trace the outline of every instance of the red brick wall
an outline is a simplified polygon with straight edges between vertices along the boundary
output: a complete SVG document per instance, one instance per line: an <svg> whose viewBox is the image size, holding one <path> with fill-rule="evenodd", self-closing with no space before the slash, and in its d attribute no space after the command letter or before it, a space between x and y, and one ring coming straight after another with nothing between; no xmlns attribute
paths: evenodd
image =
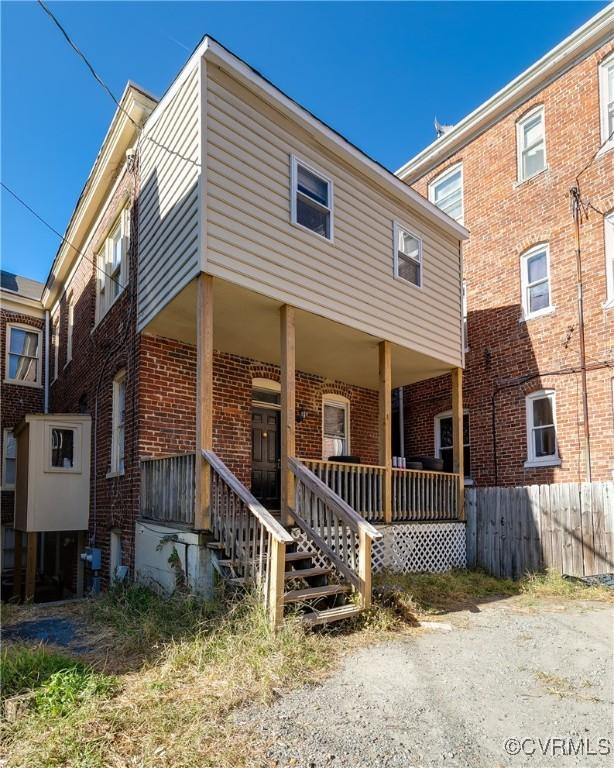
<svg viewBox="0 0 614 768"><path fill-rule="evenodd" d="M44 320L33 317L27 314L14 312L3 308L0 312L0 363L2 367L1 380L1 402L0 459L3 463L4 439L4 429L13 429L23 418L26 414L43 412L44 402L44 391L43 386L34 386L6 383L6 363L7 323L17 323L31 326L36 329L43 331L40 364L42 369L44 362ZM2 524L12 526L14 514L14 491L1 490L1 518Z"/></svg>
<svg viewBox="0 0 614 768"><path fill-rule="evenodd" d="M579 365L579 352L574 227L567 194L577 175L600 146L598 65L614 48L611 42L589 56L413 185L425 195L428 182L455 162L463 162L465 224L472 234L463 247L464 271L468 294L468 331L470 351L466 355L464 398L470 413L473 475L479 484L518 484L584 480L581 455L582 409L580 374L564 372ZM612 382L614 371L614 308L605 311L606 287L603 216L591 209L581 229L585 308L586 358L589 366L588 383L593 479L611 479L614 465ZM560 468L524 469L526 457L525 394L541 388L555 388L559 447L562 461ZM433 415L451 407L448 378L418 384L406 390L406 439L409 452L433 451ZM540 241L550 244L551 295L555 313L521 323L520 254ZM537 104L544 104L548 169L524 183L517 185L515 124L519 117ZM598 157L581 179L582 196L603 212L614 209L614 151ZM519 377L535 377L520 386L503 390L496 396L498 475L495 479L492 433L492 392Z"/></svg>

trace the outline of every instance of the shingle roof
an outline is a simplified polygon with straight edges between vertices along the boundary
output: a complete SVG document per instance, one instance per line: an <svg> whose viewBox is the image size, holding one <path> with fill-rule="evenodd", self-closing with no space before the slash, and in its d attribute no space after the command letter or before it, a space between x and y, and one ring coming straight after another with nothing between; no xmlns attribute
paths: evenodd
<svg viewBox="0 0 614 768"><path fill-rule="evenodd" d="M5 291L36 301L40 301L42 294L44 284L26 277L14 274L0 269L0 288Z"/></svg>

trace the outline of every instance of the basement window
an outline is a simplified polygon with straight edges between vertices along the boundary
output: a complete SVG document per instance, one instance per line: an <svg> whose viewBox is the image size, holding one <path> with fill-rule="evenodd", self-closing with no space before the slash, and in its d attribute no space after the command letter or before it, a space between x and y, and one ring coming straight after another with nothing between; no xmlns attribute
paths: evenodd
<svg viewBox="0 0 614 768"><path fill-rule="evenodd" d="M422 287L422 240L395 222L394 227L394 248L393 253L394 277L409 283L417 287Z"/></svg>
<svg viewBox="0 0 614 768"><path fill-rule="evenodd" d="M328 240L333 241L333 180L291 155L291 222Z"/></svg>

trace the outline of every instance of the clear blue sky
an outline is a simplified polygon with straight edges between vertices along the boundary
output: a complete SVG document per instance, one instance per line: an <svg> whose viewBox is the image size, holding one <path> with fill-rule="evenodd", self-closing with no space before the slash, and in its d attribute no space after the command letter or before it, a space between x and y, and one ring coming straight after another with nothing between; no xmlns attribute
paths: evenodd
<svg viewBox="0 0 614 768"><path fill-rule="evenodd" d="M117 96L130 78L160 96L202 36L209 33L265 75L279 87L393 171L434 138L433 118L455 123L607 4L588 2L530 3L276 3L54 2L50 6ZM2 2L2 137L1 177L62 233L113 115L115 107L40 8L34 2ZM2 268L44 281L59 242L53 235L2 191Z"/></svg>

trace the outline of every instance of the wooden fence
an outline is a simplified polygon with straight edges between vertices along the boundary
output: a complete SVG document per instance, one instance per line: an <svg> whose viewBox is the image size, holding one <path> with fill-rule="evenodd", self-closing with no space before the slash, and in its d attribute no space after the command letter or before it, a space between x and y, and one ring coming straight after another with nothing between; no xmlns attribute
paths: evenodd
<svg viewBox="0 0 614 768"><path fill-rule="evenodd" d="M481 566L495 576L517 578L528 572L533 572L551 568L568 575L581 576L614 572L614 482L595 482L580 484L571 483L505 488L489 488L469 489L465 490L465 507L467 526L467 567Z"/></svg>

